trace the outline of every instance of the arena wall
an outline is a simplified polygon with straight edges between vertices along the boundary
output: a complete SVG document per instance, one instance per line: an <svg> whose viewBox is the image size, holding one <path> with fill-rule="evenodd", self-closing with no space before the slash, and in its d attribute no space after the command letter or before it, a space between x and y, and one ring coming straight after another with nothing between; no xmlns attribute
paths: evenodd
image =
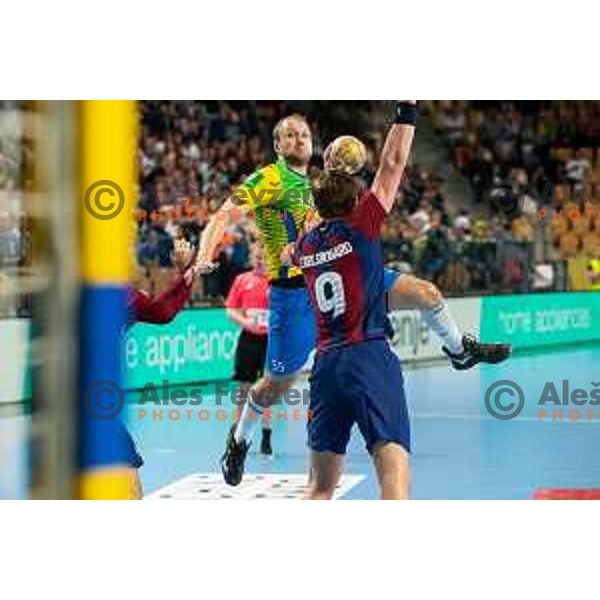
<svg viewBox="0 0 600 600"><path fill-rule="evenodd" d="M128 332L125 343L126 383L128 389L141 389L147 382L177 384L226 380L231 376L235 349L239 328L228 320L223 308L184 310L172 323L158 327L151 325L137 325ZM452 313L463 331L479 332L483 341L503 341L511 343L516 351L545 349L570 344L600 342L600 294L592 291L454 299L448 300ZM30 323L27 319L0 320L0 348L11 349L11 356L0 354L0 403L22 402L31 398L31 373L28 346ZM418 311L399 311L390 315L394 331L393 346L405 364L415 364L444 358L439 341L426 326Z"/></svg>

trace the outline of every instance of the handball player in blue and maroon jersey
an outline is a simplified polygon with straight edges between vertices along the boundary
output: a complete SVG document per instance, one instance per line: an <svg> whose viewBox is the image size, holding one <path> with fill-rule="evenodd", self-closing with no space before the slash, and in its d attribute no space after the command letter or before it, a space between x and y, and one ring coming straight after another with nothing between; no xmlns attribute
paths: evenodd
<svg viewBox="0 0 600 600"><path fill-rule="evenodd" d="M359 185L352 175L336 170L324 171L312 185L315 204L323 221L298 241L293 252L293 261L302 268L318 324L317 353L311 376L310 408L314 416L308 424L308 440L311 451L311 473L308 499L328 499L332 497L342 472L342 463L353 425L357 424L375 465L383 499L404 499L409 497L409 470L410 430L400 363L386 341L386 315L383 258L380 236L381 225L394 202L411 149L416 118L416 103L399 102L396 109L396 121L388 133L377 172L371 188L361 194Z"/></svg>

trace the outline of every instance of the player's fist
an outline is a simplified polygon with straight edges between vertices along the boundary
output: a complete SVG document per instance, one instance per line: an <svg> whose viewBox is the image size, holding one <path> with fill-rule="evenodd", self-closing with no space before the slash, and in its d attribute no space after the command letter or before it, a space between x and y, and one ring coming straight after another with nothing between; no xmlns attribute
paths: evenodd
<svg viewBox="0 0 600 600"><path fill-rule="evenodd" d="M207 274L213 271L218 268L219 264L216 262L211 261L204 258L200 255L198 255L193 265L193 268L196 274Z"/></svg>

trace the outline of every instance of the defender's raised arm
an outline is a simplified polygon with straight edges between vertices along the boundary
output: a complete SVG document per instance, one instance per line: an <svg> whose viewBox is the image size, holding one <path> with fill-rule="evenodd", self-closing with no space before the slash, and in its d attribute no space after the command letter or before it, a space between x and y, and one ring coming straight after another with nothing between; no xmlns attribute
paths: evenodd
<svg viewBox="0 0 600 600"><path fill-rule="evenodd" d="M408 160L413 140L417 114L416 101L402 101L397 103L395 111L395 122L388 133L380 158L380 163L372 185L371 190L379 200L387 213L391 210L397 192L401 182L403 173Z"/></svg>
<svg viewBox="0 0 600 600"><path fill-rule="evenodd" d="M234 220L234 214L241 214L240 211L246 212L250 210L250 207L246 205L241 206L236 204L229 197L217 213L212 215L202 234L197 257L196 264L201 273L207 273L214 269L217 265L212 262L217 248L222 241L224 237L226 229Z"/></svg>

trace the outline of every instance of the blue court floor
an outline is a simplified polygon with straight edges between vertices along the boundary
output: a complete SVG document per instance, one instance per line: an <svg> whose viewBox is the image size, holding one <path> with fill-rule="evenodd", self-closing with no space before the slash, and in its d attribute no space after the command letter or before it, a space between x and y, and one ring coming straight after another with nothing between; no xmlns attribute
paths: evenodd
<svg viewBox="0 0 600 600"><path fill-rule="evenodd" d="M591 381L600 380L600 349L579 350L516 357L502 365L481 367L462 373L454 372L448 364L410 370L405 373L413 436L413 497L419 499L526 499L539 487L600 487L600 405L594 409L591 422L583 411L594 407L582 405L580 421L568 421L568 407L546 406L549 417L540 421L538 417L538 401L547 381L554 381L558 394L562 392L562 379L571 380L571 388L592 389ZM137 406L130 409L130 426L144 454L146 465L142 470L143 486L148 493L192 473L216 472L230 421L220 422L213 418L218 408L213 397L206 397L201 406L212 414L208 420L153 421L148 418L137 420ZM308 464L305 440L305 421L279 421L274 424L273 440L275 455L270 460L253 451L247 463L247 472L253 474L285 473L292 474L306 473ZM484 405L486 389L498 380L513 380L524 390L525 408L515 419L503 421L491 417ZM343 498L377 498L376 480L359 432L355 429L347 455L346 473L365 476ZM563 421L551 420L552 408L563 409ZM504 395L500 400L506 405L512 398ZM258 434L254 443L257 448L260 438Z"/></svg>
<svg viewBox="0 0 600 600"><path fill-rule="evenodd" d="M600 488L600 405L571 406L537 405L547 381L553 382L561 399L563 392L563 380L569 380L570 390L581 388L589 392L594 389L593 382L600 384L600 349L584 349L520 356L498 366L485 366L462 373L455 372L446 364L407 370L405 374L413 437L413 497L417 499L527 499L538 487ZM163 410L163 421L147 416L139 420L139 405L129 404L129 426L147 463L141 471L144 490L149 494L198 473L215 480L230 420L217 420L216 411L227 406L217 406L214 396L204 394L201 406L145 406L150 416L153 408ZM273 434L274 458L267 459L252 450L247 463L247 472L250 476L277 474L297 476L306 474L308 462L305 441L305 421L293 421L293 409L288 407L288 421L276 421ZM23 497L26 465L26 442L29 426L27 416L0 417L0 452L2 456L2 472L0 478L0 497ZM370 461L359 434L355 429L347 454L346 473L356 476L342 495L342 499L368 499L377 497L377 485ZM511 380L522 388L526 404L520 415L511 420L497 420L488 413L484 400L488 388L498 380ZM168 411L179 408L179 421L168 420ZM562 410L563 421L552 419L552 410ZM548 416L539 420L539 409L547 409ZM505 394L501 400L506 405L512 398ZM194 411L189 422L185 409ZM205 410L202 422L198 416L199 409Z"/></svg>

